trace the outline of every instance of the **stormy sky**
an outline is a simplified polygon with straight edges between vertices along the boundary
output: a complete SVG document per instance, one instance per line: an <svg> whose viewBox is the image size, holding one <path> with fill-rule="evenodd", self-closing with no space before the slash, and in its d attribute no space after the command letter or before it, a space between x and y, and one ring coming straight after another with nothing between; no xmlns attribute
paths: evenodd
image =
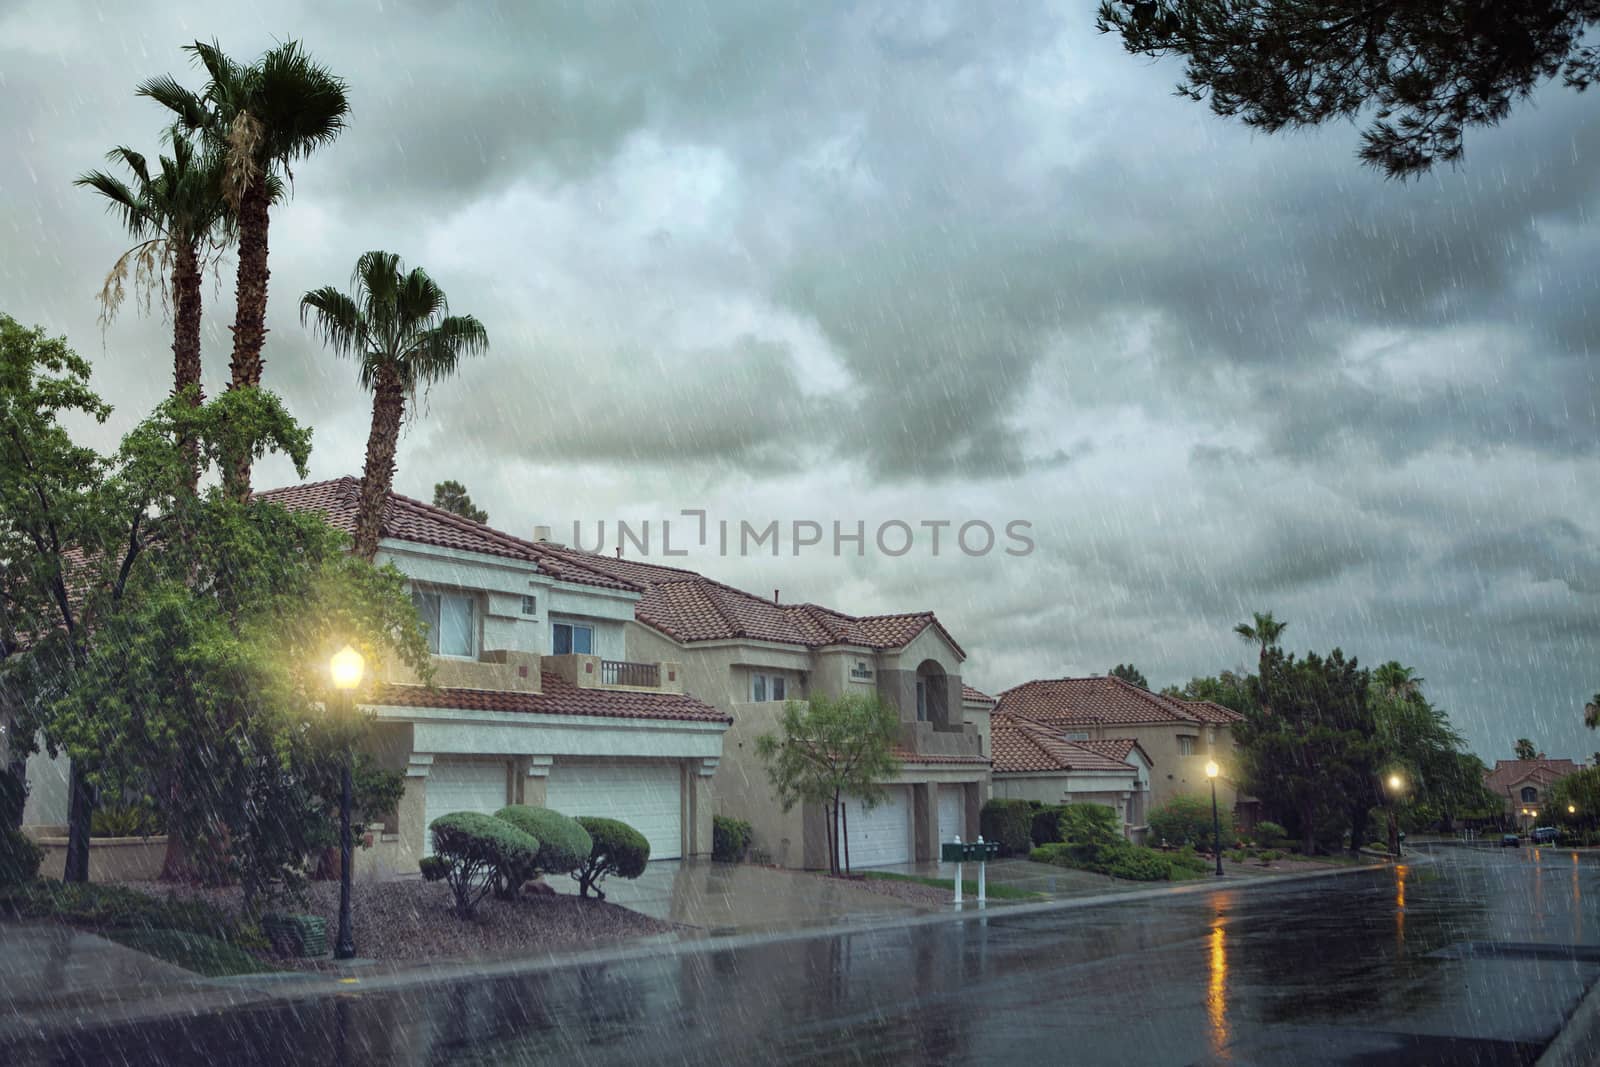
<svg viewBox="0 0 1600 1067"><path fill-rule="evenodd" d="M294 36L350 81L353 116L339 143L294 169L294 199L274 213L266 380L316 432L313 477L359 473L370 408L353 372L300 327L295 304L307 288L345 283L360 252L383 247L426 269L490 331L493 350L424 398L401 446L396 489L426 499L439 479L461 479L497 525L516 532L661 518L691 507L733 522L1032 522L1033 554L971 557L921 538L909 553L719 557L714 544L681 561L745 588L864 613L934 608L969 652L966 680L992 691L1032 678L1094 673L1131 659L1159 686L1251 660L1230 628L1256 609L1290 620L1286 645L1412 664L1484 758L1506 757L1520 735L1552 754L1585 758L1600 742L1580 725L1583 700L1600 687L1600 390L1595 377L1600 126L1591 98L1546 90L1498 130L1471 134L1461 168L1402 185L1357 166L1353 126L1268 139L1172 96L1178 66L1129 57L1093 30L1089 5L860 4L184 3L134 5L0 0L0 310L70 337L118 412L96 441L108 446L170 387L170 328L130 306L102 333L94 295L127 241L93 196L69 183L116 144L155 149L163 114L132 92L140 78L169 71L200 85L179 46L201 36L247 58ZM207 387L226 380L232 261L206 291ZM293 482L286 464L266 463L257 485Z"/></svg>

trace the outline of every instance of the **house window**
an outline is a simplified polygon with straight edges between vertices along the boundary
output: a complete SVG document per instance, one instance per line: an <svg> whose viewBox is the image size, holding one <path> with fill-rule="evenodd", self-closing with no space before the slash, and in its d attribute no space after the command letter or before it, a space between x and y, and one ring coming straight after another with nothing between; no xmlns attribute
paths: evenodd
<svg viewBox="0 0 1600 1067"><path fill-rule="evenodd" d="M465 595L414 590L412 597L421 621L426 629L429 650L433 653L447 656L470 657L474 655L473 641L475 626L473 597Z"/></svg>
<svg viewBox="0 0 1600 1067"><path fill-rule="evenodd" d="M1530 803L1538 801L1538 793L1536 787L1524 787L1521 791L1521 801Z"/></svg>
<svg viewBox="0 0 1600 1067"><path fill-rule="evenodd" d="M1177 739L1178 747L1178 754L1181 756L1191 756L1195 754L1196 748L1197 737L1190 735L1178 735Z"/></svg>
<svg viewBox="0 0 1600 1067"><path fill-rule="evenodd" d="M553 626L552 654L557 656L571 654L592 654L593 642L593 630L591 626L557 622Z"/></svg>
<svg viewBox="0 0 1600 1067"><path fill-rule="evenodd" d="M786 680L783 676L774 674L752 673L751 700L757 703L786 700Z"/></svg>
<svg viewBox="0 0 1600 1067"><path fill-rule="evenodd" d="M919 679L916 683L916 721L928 721L927 690L926 683Z"/></svg>
<svg viewBox="0 0 1600 1067"><path fill-rule="evenodd" d="M1085 741L1089 740L1089 733L1086 731L1071 731L1066 733L1066 740L1074 742Z"/></svg>
<svg viewBox="0 0 1600 1067"><path fill-rule="evenodd" d="M529 616L533 616L537 615L537 595L524 595L521 599L521 614Z"/></svg>

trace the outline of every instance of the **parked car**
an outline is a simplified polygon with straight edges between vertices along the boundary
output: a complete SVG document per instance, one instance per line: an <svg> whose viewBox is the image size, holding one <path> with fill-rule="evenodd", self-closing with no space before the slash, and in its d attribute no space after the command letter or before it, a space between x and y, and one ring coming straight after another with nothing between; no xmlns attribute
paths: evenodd
<svg viewBox="0 0 1600 1067"><path fill-rule="evenodd" d="M1503 847L1520 847L1521 840L1519 835L1514 833L1503 834L1500 842Z"/></svg>
<svg viewBox="0 0 1600 1067"><path fill-rule="evenodd" d="M1551 826L1535 828L1532 834L1532 840L1534 844L1548 843L1552 844L1556 842L1559 836L1558 828Z"/></svg>

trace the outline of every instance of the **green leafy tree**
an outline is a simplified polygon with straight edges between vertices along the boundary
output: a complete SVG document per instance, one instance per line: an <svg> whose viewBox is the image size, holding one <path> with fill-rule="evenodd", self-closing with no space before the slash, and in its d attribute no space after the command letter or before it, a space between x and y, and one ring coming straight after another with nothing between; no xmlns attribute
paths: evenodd
<svg viewBox="0 0 1600 1067"><path fill-rule="evenodd" d="M1162 695L1184 700L1213 702L1243 714L1256 708L1256 702L1251 690L1250 677L1230 671L1224 671L1216 676L1195 677L1182 687L1168 686L1162 690Z"/></svg>
<svg viewBox="0 0 1600 1067"><path fill-rule="evenodd" d="M1150 688L1148 681L1135 665L1119 663L1108 672L1110 676L1118 678L1142 689L1149 690Z"/></svg>
<svg viewBox="0 0 1600 1067"><path fill-rule="evenodd" d="M1326 659L1311 652L1302 660L1275 647L1267 650L1262 679L1263 705L1273 709L1251 711L1233 730L1242 751L1246 792L1260 798L1271 812L1283 815L1290 829L1299 833L1305 853L1312 854L1324 829L1349 827L1354 848L1363 840L1370 810L1379 800L1377 778L1381 749L1375 738L1376 724L1369 703L1370 675L1336 648Z"/></svg>
<svg viewBox="0 0 1600 1067"><path fill-rule="evenodd" d="M170 109L184 128L200 132L223 157L222 191L238 227L238 259L230 389L259 387L262 377L268 291L268 238L271 208L292 165L331 143L342 133L349 108L344 81L316 62L293 40L276 45L251 64L230 59L216 43L197 42L184 48L209 76L198 94L167 75L141 83L138 92ZM247 452L230 457L222 475L234 497L242 500L250 490L251 455Z"/></svg>
<svg viewBox="0 0 1600 1067"><path fill-rule="evenodd" d="M302 322L312 317L327 344L339 355L357 360L361 385L373 393L372 417L355 532L355 553L369 561L376 555L384 505L392 485L398 441L407 402L419 385L426 386L456 373L461 359L487 351L488 339L484 326L473 317L449 315L446 295L420 267L406 272L398 255L374 250L360 257L351 278L354 294L348 296L329 286L306 293L301 303Z"/></svg>
<svg viewBox="0 0 1600 1067"><path fill-rule="evenodd" d="M791 811L796 804L822 804L826 812L830 873L835 875L848 870L847 856L841 865L841 803L846 796L856 798L869 809L881 801L885 792L883 782L899 773L900 764L892 752L901 727L895 709L875 696L849 695L837 698L818 695L807 701L788 701L777 732L759 736L755 750L767 766L770 781L784 811Z"/></svg>
<svg viewBox="0 0 1600 1067"><path fill-rule="evenodd" d="M1130 54L1182 57L1186 65L1178 95L1209 103L1213 112L1269 133L1370 116L1359 154L1362 161L1391 177L1406 178L1461 159L1466 129L1496 125L1541 85L1559 77L1567 87L1582 91L1600 74L1600 48L1588 34L1600 17L1597 0L1393 0L1355 4L1342 0L1105 0L1099 7L1098 28L1119 35Z"/></svg>
<svg viewBox="0 0 1600 1067"><path fill-rule="evenodd" d="M466 489L462 484L453 480L447 480L434 486L433 501L434 506L478 523L487 523L489 517L485 511L475 506Z"/></svg>
<svg viewBox="0 0 1600 1067"><path fill-rule="evenodd" d="M1600 692L1598 691L1584 707L1584 720L1586 727L1592 730L1600 727ZM1595 755L1600 756L1600 752Z"/></svg>
<svg viewBox="0 0 1600 1067"><path fill-rule="evenodd" d="M1546 804L1557 824L1574 829L1592 831L1600 826L1600 767L1590 767L1557 781L1549 791Z"/></svg>
<svg viewBox="0 0 1600 1067"><path fill-rule="evenodd" d="M1519 738L1516 742L1514 748L1515 758L1519 760L1534 760L1538 758L1537 750L1531 740L1526 738Z"/></svg>

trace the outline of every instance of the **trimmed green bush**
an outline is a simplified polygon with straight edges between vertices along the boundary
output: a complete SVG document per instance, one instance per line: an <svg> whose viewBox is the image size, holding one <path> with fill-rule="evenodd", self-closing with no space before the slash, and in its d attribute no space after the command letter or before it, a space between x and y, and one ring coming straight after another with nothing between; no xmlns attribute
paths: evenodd
<svg viewBox="0 0 1600 1067"><path fill-rule="evenodd" d="M1023 855L1028 853L1032 846L1032 823L1036 805L1024 800L990 799L982 808L980 814L980 834L986 842L998 842L1001 855Z"/></svg>
<svg viewBox="0 0 1600 1067"><path fill-rule="evenodd" d="M1172 879L1175 865L1170 857L1151 849L1131 845L1126 848L1113 850L1104 872L1118 879L1138 881L1160 881Z"/></svg>
<svg viewBox="0 0 1600 1067"><path fill-rule="evenodd" d="M719 815L713 817L713 859L722 862L738 862L743 859L750 843L753 831L750 822Z"/></svg>
<svg viewBox="0 0 1600 1067"><path fill-rule="evenodd" d="M497 893L503 898L515 897L524 883L539 875L570 873L582 864L592 852L592 842L588 833L575 819L545 808L523 805L513 805L500 810L494 815L539 841L539 848L533 864L504 869L498 873Z"/></svg>
<svg viewBox="0 0 1600 1067"><path fill-rule="evenodd" d="M21 831L10 827L0 830L0 886L18 885L30 882L37 878L39 869L44 857L44 849Z"/></svg>
<svg viewBox="0 0 1600 1067"><path fill-rule="evenodd" d="M579 884L581 896L588 897L591 891L602 901L606 897L599 884L606 878L613 875L628 879L638 878L644 871L649 859L650 845L643 835L623 822L602 817L579 817L578 821L589 834L593 843L590 857L571 874Z"/></svg>
<svg viewBox="0 0 1600 1067"><path fill-rule="evenodd" d="M1064 806L1045 806L1032 812L1030 834L1033 844L1037 846L1060 842L1063 840L1060 822Z"/></svg>
<svg viewBox="0 0 1600 1067"><path fill-rule="evenodd" d="M1163 853L1147 847L1122 841L1109 844L1082 843L1078 844L1063 843L1042 845L1028 853L1032 861L1073 869L1085 870L1126 880L1145 881L1179 880L1202 876L1207 868L1203 862L1197 867L1180 853Z"/></svg>
<svg viewBox="0 0 1600 1067"><path fill-rule="evenodd" d="M1203 873L1214 869L1214 862L1201 856L1192 848L1186 847L1166 855L1174 869L1186 870L1197 873Z"/></svg>
<svg viewBox="0 0 1600 1067"><path fill-rule="evenodd" d="M1210 798L1191 794L1177 794L1149 815L1150 839L1155 843L1165 843L1170 846L1191 845L1203 851L1213 851L1213 822ZM1232 812L1219 810L1223 848L1231 847L1235 840Z"/></svg>
<svg viewBox="0 0 1600 1067"><path fill-rule="evenodd" d="M456 915L464 919L472 917L478 904L497 884L499 871L534 865L541 844L537 839L503 820L477 812L455 812L440 816L430 824L434 853L450 865L444 876L454 895Z"/></svg>
<svg viewBox="0 0 1600 1067"><path fill-rule="evenodd" d="M1058 818L1061 842L1095 845L1102 847L1113 847L1126 842L1116 811L1106 805L1091 803L1073 803L1061 808Z"/></svg>
<svg viewBox="0 0 1600 1067"><path fill-rule="evenodd" d="M1276 850L1267 850L1259 853L1259 861L1264 864L1268 864L1282 859L1284 854L1280 851Z"/></svg>
<svg viewBox="0 0 1600 1067"><path fill-rule="evenodd" d="M419 869L425 881L438 881L447 877L451 866L449 861L439 856L426 856L419 860Z"/></svg>

